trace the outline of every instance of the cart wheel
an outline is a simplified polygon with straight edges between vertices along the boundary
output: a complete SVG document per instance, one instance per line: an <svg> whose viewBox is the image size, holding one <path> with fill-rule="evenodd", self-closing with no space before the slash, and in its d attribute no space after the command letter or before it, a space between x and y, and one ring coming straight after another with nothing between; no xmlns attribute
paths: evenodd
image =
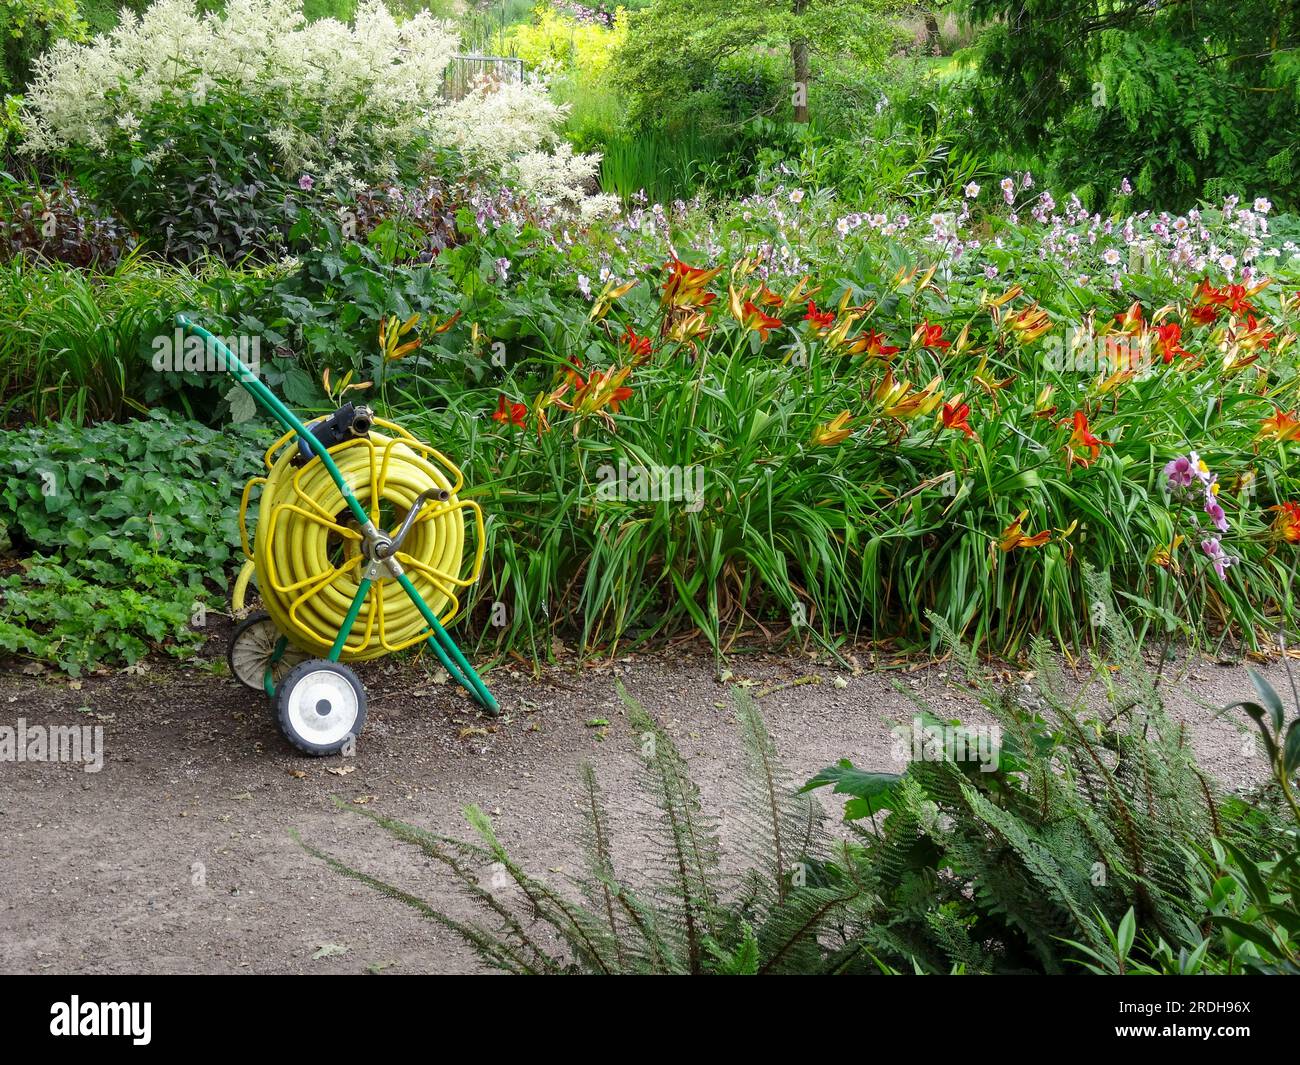
<svg viewBox="0 0 1300 1065"><path fill-rule="evenodd" d="M228 650L228 662L232 673L245 687L265 693L264 680L266 667L271 663L282 636L269 615L263 611L251 615L237 626L232 636ZM272 666L272 679L277 688L292 668L308 658L308 653L287 645L280 658Z"/></svg>
<svg viewBox="0 0 1300 1065"><path fill-rule="evenodd" d="M276 702L279 725L288 740L302 751L317 756L336 754L353 738L358 735L365 722L367 705L363 686L351 668L328 660L310 659L295 666L277 688Z"/></svg>

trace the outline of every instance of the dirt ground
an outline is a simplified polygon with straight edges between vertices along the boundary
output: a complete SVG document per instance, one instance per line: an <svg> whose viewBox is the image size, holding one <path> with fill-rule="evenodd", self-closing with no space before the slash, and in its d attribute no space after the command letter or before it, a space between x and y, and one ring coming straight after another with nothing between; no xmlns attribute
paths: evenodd
<svg viewBox="0 0 1300 1065"><path fill-rule="evenodd" d="M576 669L557 666L541 676L497 668L489 680L505 711L497 721L482 718L455 687L433 682L417 662L377 663L361 670L370 698L369 720L353 758L312 759L299 755L281 738L266 700L242 688L210 662L85 678L0 674L0 725L101 725L105 757L99 773L75 764L0 761L0 972L142 972L449 973L477 971L475 959L455 938L401 905L333 872L294 843L290 833L463 916L466 911L417 854L389 839L377 826L335 805L334 796L440 832L469 838L461 808L474 802L490 813L503 841L531 872L559 881L580 862L577 766L591 761L612 807L616 852L637 860L633 784L638 758L615 685L617 679L669 728L689 762L727 843L729 786L743 762L727 694L708 652L680 650ZM852 673L804 657L754 653L732 658L730 683L744 682L757 695L788 768L801 780L844 756L865 769L893 771L890 728L913 717L915 705L896 684L926 698L937 712L972 725L987 720L945 665ZM1229 788L1261 780L1264 770L1238 721L1214 718L1212 708L1248 693L1245 671L1197 659L1177 664L1168 695L1172 712L1188 724L1202 762ZM1275 665L1263 670L1281 687L1285 673Z"/></svg>

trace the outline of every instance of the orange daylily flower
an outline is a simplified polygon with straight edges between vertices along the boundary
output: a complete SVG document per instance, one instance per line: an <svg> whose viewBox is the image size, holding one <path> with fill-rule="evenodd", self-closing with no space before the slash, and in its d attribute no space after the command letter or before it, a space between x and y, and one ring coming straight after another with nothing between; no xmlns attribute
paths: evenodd
<svg viewBox="0 0 1300 1065"><path fill-rule="evenodd" d="M1277 334L1267 329L1267 323L1258 323L1253 314L1247 314L1244 329L1240 331L1234 328L1230 331L1232 339L1238 347L1248 351L1265 351Z"/></svg>
<svg viewBox="0 0 1300 1065"><path fill-rule="evenodd" d="M912 385L905 381L895 381L890 369L877 387L874 395L885 416L904 421L932 414L941 403L943 395L940 389L943 380L937 376L920 392L912 392Z"/></svg>
<svg viewBox="0 0 1300 1065"><path fill-rule="evenodd" d="M1268 508L1277 515L1271 525L1271 536L1278 541L1296 544L1300 544L1300 504L1293 502L1287 502Z"/></svg>
<svg viewBox="0 0 1300 1065"><path fill-rule="evenodd" d="M850 436L852 431L849 427L851 418L850 410L844 410L835 416L830 422L817 425L811 436L811 445L816 446L831 446L841 443Z"/></svg>
<svg viewBox="0 0 1300 1065"><path fill-rule="evenodd" d="M1007 321L1008 327L1019 334L1020 342L1026 345L1041 337L1051 330L1053 322L1047 312L1036 303L1011 316Z"/></svg>
<svg viewBox="0 0 1300 1065"><path fill-rule="evenodd" d="M1016 549L1035 548L1041 546L1051 539L1051 529L1046 529L1031 535L1027 534L1022 531L1023 524L1028 515L1028 511L1024 509L1012 523L1003 530L997 544L999 550L1006 553Z"/></svg>
<svg viewBox="0 0 1300 1065"><path fill-rule="evenodd" d="M1086 413L1082 409L1074 412L1072 432L1065 445L1067 456L1067 469L1076 461L1085 468L1098 458L1102 446L1112 446L1109 442L1098 437L1091 431ZM1081 457L1080 451L1088 453L1088 458Z"/></svg>
<svg viewBox="0 0 1300 1065"><path fill-rule="evenodd" d="M1116 321L1120 332L1132 335L1140 335L1145 332L1146 324L1143 317L1143 310L1140 302L1135 301L1127 310L1115 315Z"/></svg>
<svg viewBox="0 0 1300 1065"><path fill-rule="evenodd" d="M1274 415L1262 420L1261 427L1256 436L1256 440L1275 440L1279 443L1300 439L1300 419L1295 412L1287 413L1276 407Z"/></svg>
<svg viewBox="0 0 1300 1065"><path fill-rule="evenodd" d="M686 344L694 350L694 340L711 332L707 313L701 311L674 316L673 320L664 322L664 335L675 342Z"/></svg>
<svg viewBox="0 0 1300 1065"><path fill-rule="evenodd" d="M869 358L878 358L886 361L900 350L900 347L888 345L884 334L873 329L870 329L847 342L846 349L850 355L865 355Z"/></svg>
<svg viewBox="0 0 1300 1065"><path fill-rule="evenodd" d="M709 269L693 267L675 258L665 263L665 268L671 271L669 278L664 282L661 298L662 306L676 310L706 307L716 299L716 294L707 291L707 286L723 271L721 266Z"/></svg>
<svg viewBox="0 0 1300 1065"><path fill-rule="evenodd" d="M960 431L972 439L979 439L968 422L970 411L969 404L958 402L942 404L941 417L942 423L945 429Z"/></svg>
<svg viewBox="0 0 1300 1065"><path fill-rule="evenodd" d="M746 331L757 331L762 341L768 341L771 331L782 328L784 324L781 319L770 316L761 310L751 301L745 301L739 318L742 326Z"/></svg>
<svg viewBox="0 0 1300 1065"><path fill-rule="evenodd" d="M567 402L560 398L564 389L557 391L552 398L557 405L579 416L573 428L575 437L584 418L595 416L601 418L612 431L615 427L612 415L618 413L620 404L633 395L633 390L624 383L632 371L631 365L618 369L611 368L591 372L584 382L580 376L572 375L571 380L577 380L572 400Z"/></svg>

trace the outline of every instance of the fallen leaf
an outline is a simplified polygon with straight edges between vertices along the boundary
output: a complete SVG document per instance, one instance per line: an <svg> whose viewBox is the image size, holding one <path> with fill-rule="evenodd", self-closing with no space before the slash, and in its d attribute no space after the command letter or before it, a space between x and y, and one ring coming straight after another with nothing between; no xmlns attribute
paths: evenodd
<svg viewBox="0 0 1300 1065"><path fill-rule="evenodd" d="M470 726L459 729L458 739L463 740L476 736L487 736L489 731L485 728L474 726Z"/></svg>
<svg viewBox="0 0 1300 1065"><path fill-rule="evenodd" d="M306 771L299 769L287 769L287 774L296 779L301 779L306 777Z"/></svg>
<svg viewBox="0 0 1300 1065"><path fill-rule="evenodd" d="M336 767L327 767L327 772L334 775L345 776L355 771L356 765L344 765Z"/></svg>
<svg viewBox="0 0 1300 1065"><path fill-rule="evenodd" d="M353 803L359 805L365 805L370 803L377 797L373 795L363 795L355 797L352 801Z"/></svg>

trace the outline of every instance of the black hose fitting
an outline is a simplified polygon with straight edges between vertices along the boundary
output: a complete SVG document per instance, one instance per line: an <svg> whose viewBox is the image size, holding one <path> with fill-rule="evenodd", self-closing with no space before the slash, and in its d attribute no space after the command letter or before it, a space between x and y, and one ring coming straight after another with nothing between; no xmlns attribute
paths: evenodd
<svg viewBox="0 0 1300 1065"><path fill-rule="evenodd" d="M315 423L309 427L313 436L327 451L348 440L366 436L373 426L374 418L373 410L366 406L356 407L350 402L340 407L329 417ZM296 465L303 465L316 456L307 441L301 440L294 461Z"/></svg>

